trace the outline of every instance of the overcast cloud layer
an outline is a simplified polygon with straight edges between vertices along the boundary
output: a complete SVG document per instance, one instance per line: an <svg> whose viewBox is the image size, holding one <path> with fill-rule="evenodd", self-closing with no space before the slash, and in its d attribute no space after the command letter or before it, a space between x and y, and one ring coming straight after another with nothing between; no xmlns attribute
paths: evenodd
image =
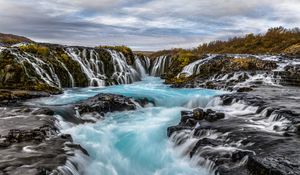
<svg viewBox="0 0 300 175"><path fill-rule="evenodd" d="M271 27L283 26L289 28L296 27L300 27L300 0L0 0L0 32L5 33L11 33L26 36L36 41L58 43L62 44L91 46L102 45L127 45L136 50L158 50L179 47L189 48L194 47L201 43L217 39L226 39L233 36L251 33L260 33L264 32Z"/></svg>

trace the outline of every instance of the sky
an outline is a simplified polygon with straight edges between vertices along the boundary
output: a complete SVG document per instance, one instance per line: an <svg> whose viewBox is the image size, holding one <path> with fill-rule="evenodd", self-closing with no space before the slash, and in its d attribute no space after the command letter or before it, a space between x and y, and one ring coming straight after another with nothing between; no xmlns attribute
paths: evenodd
<svg viewBox="0 0 300 175"><path fill-rule="evenodd" d="M300 0L0 0L0 32L21 35L28 37L38 42L46 42L70 45L90 46L105 45L126 45L130 47L134 50L158 50L182 47L183 48L193 48L200 44L214 40L225 40L234 36L239 36L250 33L264 33L268 28L282 26L287 28L300 27Z"/></svg>

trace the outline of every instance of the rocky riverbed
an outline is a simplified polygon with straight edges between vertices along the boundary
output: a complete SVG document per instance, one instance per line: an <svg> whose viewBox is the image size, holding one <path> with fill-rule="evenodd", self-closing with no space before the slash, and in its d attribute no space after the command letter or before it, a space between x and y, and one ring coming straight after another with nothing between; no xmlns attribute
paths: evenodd
<svg viewBox="0 0 300 175"><path fill-rule="evenodd" d="M300 153L298 148L300 145L299 135L300 117L299 103L300 91L298 87L299 60L279 57L273 57L272 60L260 57L250 65L256 69L252 70L247 69L243 71L230 66L230 70L226 68L226 59L222 58L217 58L200 65L200 67L192 70L199 71L179 82L180 75L174 80L166 79L176 87L188 87L190 88L199 87L230 90L235 92L216 97L204 109L198 108L191 111L182 111L181 116L181 120L179 124L168 128L168 135L177 146L186 145L185 153L200 165L210 167L211 172L227 175L238 174L271 175L300 174ZM219 71L215 72L215 66L219 64ZM257 64L268 65L267 67L263 66L259 69ZM237 58L232 58L231 64ZM243 63L248 68L248 63Z"/></svg>
<svg viewBox="0 0 300 175"><path fill-rule="evenodd" d="M115 127L116 123L131 128L127 123L119 119L118 113L134 116L139 119L136 123L154 118L152 125L141 123L154 130L158 124L160 134L154 133L160 136L166 133L175 149L179 148L182 157L187 157L196 168L187 168L189 172L199 172L197 168L204 168L213 174L228 175L300 175L300 138L300 121L299 58L280 55L213 54L196 57L190 60L183 60L171 55L160 55L151 59L142 55L135 54L127 48L103 47L92 48L33 43L10 47L0 47L0 103L1 107L0 124L0 174L83 174L84 167L91 157L90 154L106 155L79 144L71 135L62 133L63 124L77 128L88 123L97 125L99 121L105 121L105 131L97 132L102 128L91 129L92 134L103 137L114 135L101 144L111 143L106 148L110 154L120 151L120 143L112 144L115 138L121 136L120 140L128 137L136 142L135 137L149 144L148 138L159 140L164 137L153 138L140 127L134 125L132 130L118 129L111 130L108 126ZM130 159L139 159L127 145L130 154L128 162L121 166L112 160L117 170L132 172L126 166L139 164L139 169L150 174L160 166L152 165L150 170L140 164L147 159L136 162ZM113 85L128 84L144 79L147 75L162 77L165 84L155 84L157 80L129 86L115 86ZM47 97L48 101L54 100L57 94L61 94L59 100L72 99L66 103L56 101L52 104L34 103L28 99ZM113 116L117 119L107 123L106 116ZM165 146L156 145L156 149L168 150ZM181 110L181 115L176 123L172 122L176 118ZM136 137L134 132L141 132L143 137ZM157 122L155 111L162 121ZM138 144L130 146L142 150ZM171 168L164 162L159 162L165 167ZM109 91L104 86L113 86ZM136 111L133 115L126 111ZM159 153L169 158L163 151ZM142 154L146 158L151 157L153 153L146 156ZM139 109L151 106L144 111ZM123 141L125 145L129 144L127 140ZM187 167L180 167L180 172ZM101 160L104 165L106 160Z"/></svg>
<svg viewBox="0 0 300 175"><path fill-rule="evenodd" d="M133 99L119 95L107 94L100 94L96 96L72 105L56 107L41 107L11 106L1 107L0 128L0 159L1 163L0 170L1 174L62 174L81 174L84 166L84 159L88 160L89 153L81 146L73 143L72 136L67 134L60 133L60 125L58 119L54 115L59 114L68 121L75 124L81 124L87 122L94 122L104 117L105 113L109 112L129 110L133 110L148 103L146 99L136 101ZM60 114L61 109L70 113Z"/></svg>

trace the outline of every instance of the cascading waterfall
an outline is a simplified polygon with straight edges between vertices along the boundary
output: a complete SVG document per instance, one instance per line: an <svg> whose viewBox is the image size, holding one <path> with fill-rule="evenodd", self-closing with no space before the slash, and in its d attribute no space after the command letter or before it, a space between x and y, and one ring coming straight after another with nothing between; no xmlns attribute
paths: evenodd
<svg viewBox="0 0 300 175"><path fill-rule="evenodd" d="M5 48L6 47L1 47L0 45L0 54Z"/></svg>
<svg viewBox="0 0 300 175"><path fill-rule="evenodd" d="M44 82L51 86L56 87L61 87L61 83L57 75L54 71L52 67L53 66L51 66L35 56L28 53L25 53L25 55L15 52L10 51L11 53L11 54L15 55L17 62L21 64L27 73L26 66L24 65L24 61L25 61L33 67L35 71ZM43 68L47 66L49 73ZM49 74L50 72L50 76Z"/></svg>
<svg viewBox="0 0 300 175"><path fill-rule="evenodd" d="M113 50L106 50L111 54L112 58L112 61L114 69L114 72L111 78L116 80L118 84L127 84L140 80L140 77L137 71L131 66L127 64L126 58L123 54Z"/></svg>
<svg viewBox="0 0 300 175"><path fill-rule="evenodd" d="M200 73L200 69L201 65L205 64L207 62L212 59L216 57L217 56L213 54L211 55L210 55L206 58L198 60L189 64L190 65L185 66L181 72L178 76L182 74L184 74L186 76L190 76L194 74L198 74Z"/></svg>
<svg viewBox="0 0 300 175"><path fill-rule="evenodd" d="M145 60L144 64L143 64L141 59L137 56L135 56L135 67L138 72L141 76L141 77L145 77L148 71L147 70L149 69L150 65L150 59L148 58L143 59Z"/></svg>
<svg viewBox="0 0 300 175"><path fill-rule="evenodd" d="M120 52L108 49L101 52L107 52L111 55L105 54L104 55L109 57L103 59L100 55L99 50L92 48L65 47L60 50L53 50L50 46L48 56L36 54L36 51L31 52L22 50L16 46L12 48L6 47L0 47L0 53L6 50L12 55L16 63L21 65L28 78L36 78L40 81L50 86L60 88L82 86L86 85L102 87L106 85L123 84L127 84L139 81L149 73L150 65L150 59L146 57L142 57L134 56L134 65L129 65L125 56ZM86 77L88 81L87 83L82 81L82 77ZM75 67L70 67L70 66L75 63Z"/></svg>
<svg viewBox="0 0 300 175"><path fill-rule="evenodd" d="M170 65L171 65L172 61L169 56L164 55L162 56L161 56L155 59L154 63L151 70L151 74L149 75L154 76L159 76L163 74L167 70Z"/></svg>
<svg viewBox="0 0 300 175"><path fill-rule="evenodd" d="M91 64L95 63L94 61L94 59L90 59L89 61L86 54L87 50L85 48L82 52L78 49L72 48L67 48L66 51L69 56L75 61L77 61L80 65L82 69L82 70L88 79L89 81L90 86L105 86L105 81L102 79L104 76L95 71L91 65ZM90 52L95 52L93 51L92 51ZM82 54L82 58L81 56ZM97 65L96 67L98 67Z"/></svg>
<svg viewBox="0 0 300 175"><path fill-rule="evenodd" d="M65 64L57 59L57 60L66 71L68 74L69 78L71 82L71 87L75 87L75 83L74 79L72 75L68 69Z"/></svg>

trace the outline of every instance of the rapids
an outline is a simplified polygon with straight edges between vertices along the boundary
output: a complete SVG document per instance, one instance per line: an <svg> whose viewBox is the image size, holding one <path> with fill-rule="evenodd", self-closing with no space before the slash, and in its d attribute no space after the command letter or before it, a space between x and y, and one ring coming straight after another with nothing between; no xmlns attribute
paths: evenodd
<svg viewBox="0 0 300 175"><path fill-rule="evenodd" d="M75 143L79 143L89 152L91 160L85 165L84 173L88 175L141 175L190 175L195 174L206 175L210 172L204 167L199 167L188 158L184 153L185 148L181 146L175 147L172 142L168 140L167 133L167 127L174 125L180 120L180 111L185 109L200 106L204 108L214 96L226 92L203 89L179 89L171 88L167 85L163 84L163 79L152 77L145 77L142 81L131 84L111 86L99 88L78 88L66 89L64 94L51 97L43 98L28 102L32 105L58 105L74 103L100 93L110 93L119 94L135 98L147 98L154 102L156 106L150 106L133 111L107 113L105 119L92 124L72 125L61 120L60 123L63 133L71 134Z"/></svg>

